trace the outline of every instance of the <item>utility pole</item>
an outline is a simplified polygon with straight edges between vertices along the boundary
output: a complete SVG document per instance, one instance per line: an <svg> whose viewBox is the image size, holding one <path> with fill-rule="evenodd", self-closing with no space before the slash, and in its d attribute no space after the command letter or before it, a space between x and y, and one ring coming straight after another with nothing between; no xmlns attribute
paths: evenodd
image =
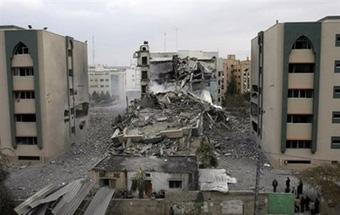
<svg viewBox="0 0 340 215"><path fill-rule="evenodd" d="M164 52L166 52L166 35L167 35L165 31L164 36Z"/></svg>
<svg viewBox="0 0 340 215"><path fill-rule="evenodd" d="M92 36L92 63L94 67L95 65L95 39L93 34Z"/></svg>
<svg viewBox="0 0 340 215"><path fill-rule="evenodd" d="M256 166L256 178L255 182L254 199L254 215L259 215L259 192L260 178L261 164L260 151L259 147L258 140L256 140L256 155L257 159Z"/></svg>

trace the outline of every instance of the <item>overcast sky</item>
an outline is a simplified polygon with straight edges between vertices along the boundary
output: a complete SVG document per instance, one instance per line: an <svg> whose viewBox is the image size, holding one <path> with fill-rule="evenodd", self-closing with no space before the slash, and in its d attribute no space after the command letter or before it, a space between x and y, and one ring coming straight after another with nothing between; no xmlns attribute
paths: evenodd
<svg viewBox="0 0 340 215"><path fill-rule="evenodd" d="M267 28L274 24L277 19L281 22L298 21L314 21L328 15L337 15L340 11L340 0L215 0L75 0L0 0L0 25L7 25L11 24L26 27L29 23L35 28L40 29L47 26L49 31L70 36L82 41L88 40L88 47L89 63L92 63L92 39L94 35L95 47L95 63L111 65L130 65L133 53L145 39L149 42L152 51L164 51L164 41L166 41L166 51L176 50L176 30L177 28L177 48L183 49L219 51L221 57L226 57L227 54L235 54L242 59L250 55L250 41L259 31Z"/></svg>

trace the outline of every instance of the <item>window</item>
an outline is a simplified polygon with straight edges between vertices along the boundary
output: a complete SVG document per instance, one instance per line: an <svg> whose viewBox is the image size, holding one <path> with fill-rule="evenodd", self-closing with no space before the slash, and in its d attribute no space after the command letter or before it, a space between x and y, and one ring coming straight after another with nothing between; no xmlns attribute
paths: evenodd
<svg viewBox="0 0 340 215"><path fill-rule="evenodd" d="M311 140L287 140L286 143L286 148L311 148Z"/></svg>
<svg viewBox="0 0 340 215"><path fill-rule="evenodd" d="M335 62L335 73L340 73L340 61L338 60L336 61Z"/></svg>
<svg viewBox="0 0 340 215"><path fill-rule="evenodd" d="M289 89L288 92L288 98L312 98L313 96L313 89Z"/></svg>
<svg viewBox="0 0 340 215"><path fill-rule="evenodd" d="M293 64L289 64L289 73L313 73L314 71L314 64L306 63L295 63Z"/></svg>
<svg viewBox="0 0 340 215"><path fill-rule="evenodd" d="M27 54L29 53L28 50L27 46L20 42L16 47L14 53L16 55L23 54Z"/></svg>
<svg viewBox="0 0 340 215"><path fill-rule="evenodd" d="M68 53L67 51L69 57L72 57L72 50L70 49L68 49Z"/></svg>
<svg viewBox="0 0 340 215"><path fill-rule="evenodd" d="M34 75L33 68L31 67L14 67L16 68L12 68L13 75L16 76L32 76Z"/></svg>
<svg viewBox="0 0 340 215"><path fill-rule="evenodd" d="M311 164L311 161L309 160L286 160L285 162L288 164Z"/></svg>
<svg viewBox="0 0 340 215"><path fill-rule="evenodd" d="M70 95L74 95L74 91L73 88L70 88L69 91Z"/></svg>
<svg viewBox="0 0 340 215"><path fill-rule="evenodd" d="M37 143L37 137L16 137L16 144L21 145L36 145Z"/></svg>
<svg viewBox="0 0 340 215"><path fill-rule="evenodd" d="M15 100L16 99L33 99L35 98L35 94L34 91L14 91Z"/></svg>
<svg viewBox="0 0 340 215"><path fill-rule="evenodd" d="M105 79L100 79L100 82L103 82L104 80Z"/></svg>
<svg viewBox="0 0 340 215"><path fill-rule="evenodd" d="M334 111L336 112L332 112L332 123L340 123L340 112L338 111Z"/></svg>
<svg viewBox="0 0 340 215"><path fill-rule="evenodd" d="M40 160L40 157L38 156L18 156L18 160Z"/></svg>
<svg viewBox="0 0 340 215"><path fill-rule="evenodd" d="M287 122L290 123L312 123L313 117L313 115L307 114L302 115L294 114L288 114L287 117Z"/></svg>
<svg viewBox="0 0 340 215"><path fill-rule="evenodd" d="M182 181L180 180L170 180L169 183L169 188L182 188Z"/></svg>
<svg viewBox="0 0 340 215"><path fill-rule="evenodd" d="M145 57L142 57L142 65L147 65L148 63L146 55Z"/></svg>
<svg viewBox="0 0 340 215"><path fill-rule="evenodd" d="M333 91L333 98L340 98L340 86L334 86Z"/></svg>
<svg viewBox="0 0 340 215"><path fill-rule="evenodd" d="M69 69L69 76L73 77L73 70L71 69ZM92 81L92 80L91 79L91 81Z"/></svg>
<svg viewBox="0 0 340 215"><path fill-rule="evenodd" d="M312 49L312 44L310 40L305 36L302 36L298 38L293 45L292 49Z"/></svg>
<svg viewBox="0 0 340 215"><path fill-rule="evenodd" d="M141 76L142 74L142 80L147 80L148 78L148 76L147 71L142 71L142 72Z"/></svg>
<svg viewBox="0 0 340 215"><path fill-rule="evenodd" d="M253 103L251 103L251 115L254 116L258 116L258 108L257 104Z"/></svg>
<svg viewBox="0 0 340 215"><path fill-rule="evenodd" d="M146 93L146 86L142 86L142 93Z"/></svg>
<svg viewBox="0 0 340 215"><path fill-rule="evenodd" d="M17 122L35 122L36 120L36 115L34 114L15 114L16 123Z"/></svg>
<svg viewBox="0 0 340 215"><path fill-rule="evenodd" d="M71 127L71 132L74 133L75 133L75 126Z"/></svg>
<svg viewBox="0 0 340 215"><path fill-rule="evenodd" d="M105 81L109 81L109 79L105 79Z"/></svg>
<svg viewBox="0 0 340 215"><path fill-rule="evenodd" d="M333 136L331 139L331 148L334 149L340 149L340 136Z"/></svg>
<svg viewBox="0 0 340 215"><path fill-rule="evenodd" d="M340 47L340 34L336 34L335 46Z"/></svg>
<svg viewBox="0 0 340 215"><path fill-rule="evenodd" d="M256 124L253 120L252 123L252 127L255 132L257 132L257 122Z"/></svg>

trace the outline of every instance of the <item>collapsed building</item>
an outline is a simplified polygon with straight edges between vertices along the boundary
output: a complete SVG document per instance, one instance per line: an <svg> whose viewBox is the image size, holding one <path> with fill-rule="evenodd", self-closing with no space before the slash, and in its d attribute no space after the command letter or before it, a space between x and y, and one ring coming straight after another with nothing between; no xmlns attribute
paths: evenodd
<svg viewBox="0 0 340 215"><path fill-rule="evenodd" d="M134 53L134 58L137 58L137 65L141 71L141 94L144 95L150 92L154 93L172 91L181 89L192 92L198 96L203 98L209 102L219 105L221 100L218 93L217 77L218 57L218 52L191 51L183 50L176 52L150 52L148 43L146 40L143 45L141 45L139 50Z"/></svg>

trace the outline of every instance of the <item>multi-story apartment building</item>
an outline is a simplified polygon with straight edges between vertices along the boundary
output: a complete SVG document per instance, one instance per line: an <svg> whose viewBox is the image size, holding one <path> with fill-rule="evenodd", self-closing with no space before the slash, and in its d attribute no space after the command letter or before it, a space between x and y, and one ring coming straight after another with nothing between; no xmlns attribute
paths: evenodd
<svg viewBox="0 0 340 215"><path fill-rule="evenodd" d="M226 93L230 84L232 80L235 81L236 88L235 90L237 94L242 94L246 93L250 91L250 61L248 57L246 60L242 60L236 59L236 55L228 55L226 60L224 62L224 77L225 75L224 85L226 86L223 90L224 95Z"/></svg>
<svg viewBox="0 0 340 215"><path fill-rule="evenodd" d="M45 30L27 29L15 26L0 26L0 95L1 99L0 106L0 149L14 160L37 160L44 161L52 158L65 151L73 143L83 139L88 122L88 109L89 103L87 69L87 44L73 39L72 37L59 35Z"/></svg>
<svg viewBox="0 0 340 215"><path fill-rule="evenodd" d="M101 94L108 94L112 97L120 102L124 102L125 104L125 71L124 73L125 68L118 68L107 66L101 65L98 65L94 66L89 66L89 92L91 96L95 92L100 95Z"/></svg>
<svg viewBox="0 0 340 215"><path fill-rule="evenodd" d="M140 68L135 65L136 64L131 64L130 67L125 70L125 91L127 99L128 104L130 104L130 102L141 97L141 79Z"/></svg>
<svg viewBox="0 0 340 215"><path fill-rule="evenodd" d="M307 22L278 23L266 30L259 32L257 37L252 40L251 87L251 123L252 131L257 137L263 149L275 166L295 168L340 161L340 17L326 17L318 21Z"/></svg>
<svg viewBox="0 0 340 215"><path fill-rule="evenodd" d="M137 60L137 65L141 72L141 94L142 96L148 92L158 92L166 90L175 90L175 84L172 83L176 81L177 72L185 66L181 65L185 60L186 64L187 70L204 70L204 75L200 74L196 74L197 77L202 75L202 78L198 78L193 81L194 88L206 88L210 95L213 103L219 104L220 100L218 92L217 74L218 66L218 52L214 52L194 50L180 50L176 52L150 52L149 44L146 40L133 55Z"/></svg>

